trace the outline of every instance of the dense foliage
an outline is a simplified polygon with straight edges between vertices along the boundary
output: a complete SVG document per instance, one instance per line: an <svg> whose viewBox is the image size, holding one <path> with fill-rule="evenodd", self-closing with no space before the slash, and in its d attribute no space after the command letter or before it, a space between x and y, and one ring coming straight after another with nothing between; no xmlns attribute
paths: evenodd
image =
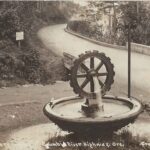
<svg viewBox="0 0 150 150"><path fill-rule="evenodd" d="M149 9L150 7L150 3L148 2L127 2L129 3L121 4L120 3L119 9L121 10L122 14L121 19L123 20L124 24L128 23L131 24L131 25L136 23L136 27L132 32L132 41L136 43L150 45L150 38L149 40L150 34L150 13Z"/></svg>
<svg viewBox="0 0 150 150"><path fill-rule="evenodd" d="M15 83L47 83L51 82L53 79L57 78L62 79L63 77L62 62L60 58L56 57L52 54L50 55L48 59L44 60L41 59L40 52L43 47L38 40L36 36L37 32L41 27L52 24L66 22L71 15L77 10L77 6L70 2L49 1L45 2L39 1L1 1L0 4L0 73L0 86L6 86ZM61 66L60 71L56 72L57 76L55 76L55 70L49 70L45 67L45 63L49 64L50 69L50 62L54 60L58 60L55 67ZM25 39L21 43L21 47L18 47L18 41L16 41L16 32L24 30Z"/></svg>
<svg viewBox="0 0 150 150"><path fill-rule="evenodd" d="M86 8L85 7L86 11L81 11L81 16L85 16L86 17L82 18L83 22L79 21L74 21L76 26L77 27L73 27L79 29L77 31L89 37L95 38L97 40L103 41L109 43L121 45L125 45L127 41L127 32L126 25L128 24L133 25L133 24L137 26L131 30L132 34L132 41L136 43L150 45L150 10L149 12L150 7L150 3L148 2L137 2L133 1L125 2L118 1L120 2L110 1L103 2L97 1L90 1ZM86 26L86 28L81 28L85 22L90 22ZM108 24L104 23L107 16L108 19L106 20L110 23ZM107 27L107 32L103 32L104 27L106 29ZM73 22L69 24L72 26ZM85 34L86 30L88 32ZM112 22L110 21L108 20L112 20ZM85 15L82 14L87 14ZM101 22L100 24L98 23ZM111 26L109 25L112 24Z"/></svg>

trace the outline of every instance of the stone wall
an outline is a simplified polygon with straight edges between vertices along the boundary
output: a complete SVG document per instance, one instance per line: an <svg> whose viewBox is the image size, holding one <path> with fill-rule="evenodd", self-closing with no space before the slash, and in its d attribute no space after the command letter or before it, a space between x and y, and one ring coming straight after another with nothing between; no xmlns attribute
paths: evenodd
<svg viewBox="0 0 150 150"><path fill-rule="evenodd" d="M131 43L131 50L134 52L141 53L146 55L150 55L150 46L139 44L135 43ZM126 48L128 45L129 44L126 44Z"/></svg>

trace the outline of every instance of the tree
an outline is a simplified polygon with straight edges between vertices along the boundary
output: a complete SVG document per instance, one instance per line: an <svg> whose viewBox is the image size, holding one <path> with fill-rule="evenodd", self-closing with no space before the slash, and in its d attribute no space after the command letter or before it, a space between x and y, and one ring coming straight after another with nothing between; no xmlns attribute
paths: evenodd
<svg viewBox="0 0 150 150"><path fill-rule="evenodd" d="M132 41L138 43L145 44L149 45L150 43L149 37L150 35L150 11L149 13L150 4L147 2L121 2L119 8L121 10L121 14L119 22L119 24L122 23L123 25L123 26L127 24L131 25L135 25L136 23L136 29L135 27L133 31L132 29L132 38L131 36Z"/></svg>

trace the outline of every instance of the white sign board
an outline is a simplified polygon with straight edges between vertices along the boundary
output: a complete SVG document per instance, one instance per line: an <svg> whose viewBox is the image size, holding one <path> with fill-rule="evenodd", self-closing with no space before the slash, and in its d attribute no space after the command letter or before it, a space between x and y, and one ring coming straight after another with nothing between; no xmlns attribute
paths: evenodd
<svg viewBox="0 0 150 150"><path fill-rule="evenodd" d="M16 32L16 40L23 40L24 38L24 32Z"/></svg>

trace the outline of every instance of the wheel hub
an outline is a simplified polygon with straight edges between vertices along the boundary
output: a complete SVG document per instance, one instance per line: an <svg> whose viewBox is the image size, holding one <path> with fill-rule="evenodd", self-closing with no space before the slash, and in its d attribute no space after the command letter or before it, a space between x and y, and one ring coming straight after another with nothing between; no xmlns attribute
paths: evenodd
<svg viewBox="0 0 150 150"><path fill-rule="evenodd" d="M90 69L88 73L90 74L88 75L95 76L99 73L94 70L95 69Z"/></svg>

